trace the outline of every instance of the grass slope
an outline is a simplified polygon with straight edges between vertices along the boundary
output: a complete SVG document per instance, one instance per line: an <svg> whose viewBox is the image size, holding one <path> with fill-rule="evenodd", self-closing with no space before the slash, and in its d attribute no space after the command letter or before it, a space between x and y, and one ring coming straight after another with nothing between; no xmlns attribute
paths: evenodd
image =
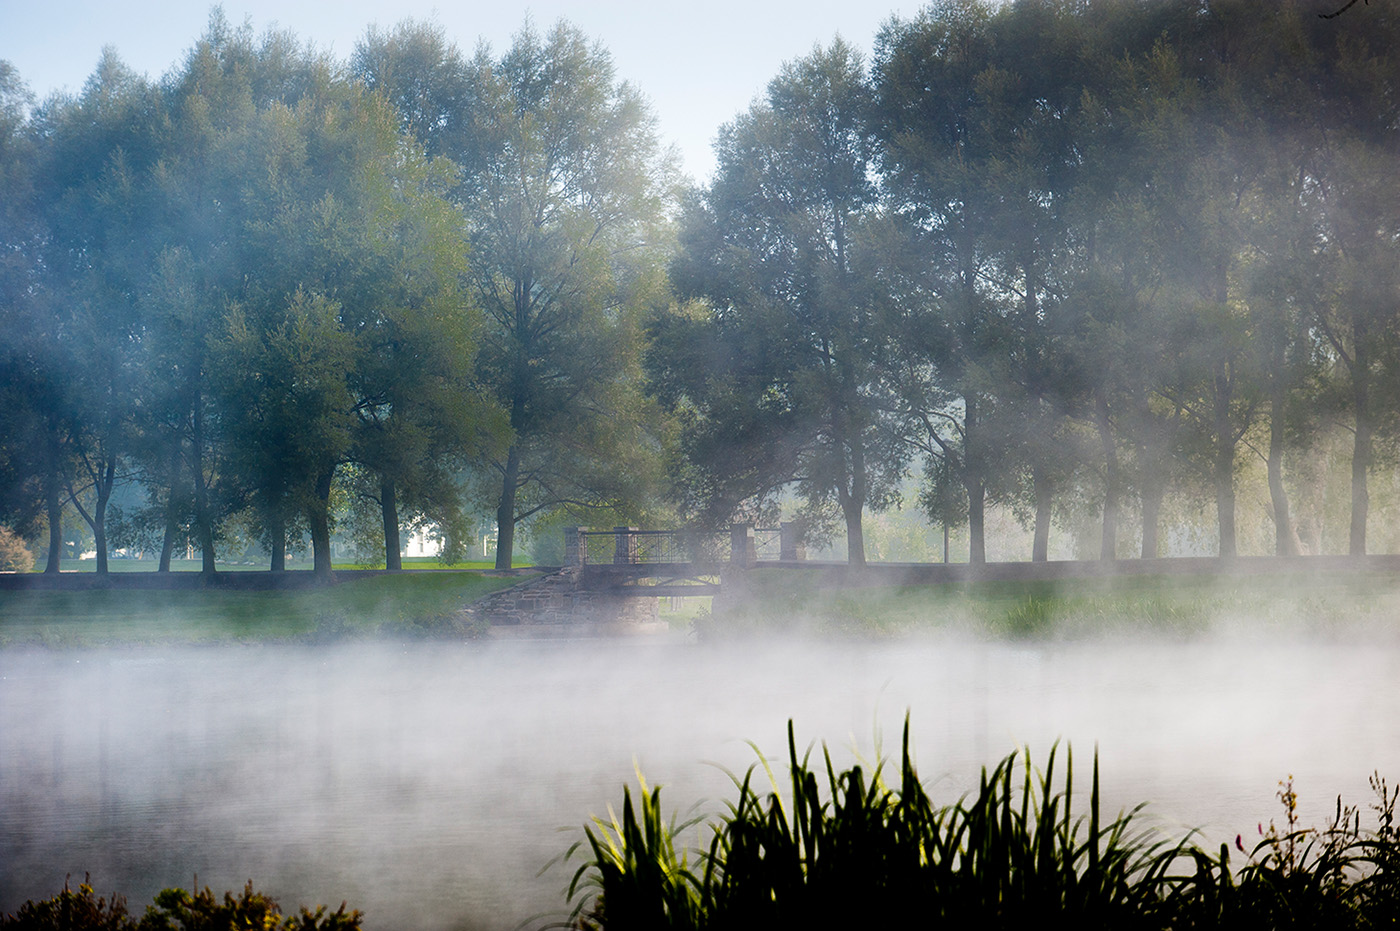
<svg viewBox="0 0 1400 931"><path fill-rule="evenodd" d="M159 642L212 642L309 639L378 634L389 636L452 633L443 620L453 612L494 591L520 583L526 577L489 575L478 572L445 571L399 575L377 575L319 588L278 591L203 590L143 591L115 589L80 591L0 591L0 647L31 645L56 647Z"/></svg>

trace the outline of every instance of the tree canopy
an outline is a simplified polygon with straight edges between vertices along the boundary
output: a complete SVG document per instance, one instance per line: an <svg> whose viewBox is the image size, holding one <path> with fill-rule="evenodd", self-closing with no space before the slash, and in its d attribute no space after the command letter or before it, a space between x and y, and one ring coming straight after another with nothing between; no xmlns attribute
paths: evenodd
<svg viewBox="0 0 1400 931"><path fill-rule="evenodd" d="M35 102L11 66L0 65L0 519L34 541L48 529L48 571L59 570L63 521L82 521L104 568L115 537L159 540L164 569L178 545L197 548L212 573L216 549L241 532L259 538L276 569L306 540L324 573L337 520L374 524L388 568L398 567L402 526L432 525L460 545L475 514L495 523L498 567L516 558L518 530L553 520L663 515L701 527L799 513L814 531L843 529L850 563L867 561L866 523L894 504L917 506L932 523L966 524L969 561L988 559L989 514L1012 513L1030 532L1030 559L1049 559L1053 528L1074 535L1077 553L1110 559L1175 551L1363 554L1396 539L1376 514L1400 504L1400 181L1400 16L1390 4L1322 13L1312 3L934 0L916 16L887 22L867 58L839 38L784 66L752 104L718 132L714 177L683 191L641 90L618 77L608 51L568 23L522 29L505 50L463 52L431 22L370 29L344 63L287 33L230 26L217 11L184 60L155 83L136 76L109 50L79 93Z"/></svg>

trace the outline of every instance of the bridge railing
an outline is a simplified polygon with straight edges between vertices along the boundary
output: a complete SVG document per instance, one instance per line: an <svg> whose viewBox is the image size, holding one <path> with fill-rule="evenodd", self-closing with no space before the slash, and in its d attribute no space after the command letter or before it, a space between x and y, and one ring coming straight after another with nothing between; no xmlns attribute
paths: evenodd
<svg viewBox="0 0 1400 931"><path fill-rule="evenodd" d="M727 532L702 532L690 530L646 530L630 527L616 527L606 530L571 527L565 530L566 564L571 565L644 565L667 564L720 565L727 563L749 565L759 561L804 559L796 524L784 524L778 528L754 528L746 524L736 524Z"/></svg>
<svg viewBox="0 0 1400 931"><path fill-rule="evenodd" d="M677 564L718 564L728 560L728 536L723 534L702 533L680 530L643 530L635 528L620 527L609 530L576 529L578 561L570 564L594 565ZM568 544L566 535L566 550L573 549Z"/></svg>

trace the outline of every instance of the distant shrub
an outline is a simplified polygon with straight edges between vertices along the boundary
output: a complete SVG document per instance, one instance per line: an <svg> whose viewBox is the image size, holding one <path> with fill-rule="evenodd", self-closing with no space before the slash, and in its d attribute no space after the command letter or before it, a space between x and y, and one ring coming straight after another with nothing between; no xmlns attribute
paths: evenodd
<svg viewBox="0 0 1400 931"><path fill-rule="evenodd" d="M0 927L9 931L229 931L233 929L259 929L263 931L358 931L363 915L357 910L347 911L344 903L333 913L323 904L312 911L302 906L298 915L284 915L274 899L254 890L251 880L238 897L227 891L220 902L208 887L193 893L176 887L160 892L138 921L129 914L124 897L114 895L111 901L95 896L91 884L86 880L75 893L66 882L63 891L48 900L25 902L14 915L0 917Z"/></svg>
<svg viewBox="0 0 1400 931"><path fill-rule="evenodd" d="M27 572L32 570L34 566L34 558L21 539L8 527L0 526L0 571Z"/></svg>
<svg viewBox="0 0 1400 931"><path fill-rule="evenodd" d="M220 903L208 887L193 894L183 889L167 889L158 894L136 927L138 931L226 931L230 929L266 929L270 931L353 931L361 926L362 913L357 910L347 912L344 902L334 913L322 904L312 911L302 906L298 915L283 915L277 902L254 889L250 880L237 898L227 891Z"/></svg>
<svg viewBox="0 0 1400 931"><path fill-rule="evenodd" d="M137 927L128 912L124 897L116 895L110 900L95 896L87 877L75 892L66 880L62 891L51 898L37 902L30 900L21 905L16 914L0 917L0 928L16 931L68 931L75 928L84 931L123 931Z"/></svg>

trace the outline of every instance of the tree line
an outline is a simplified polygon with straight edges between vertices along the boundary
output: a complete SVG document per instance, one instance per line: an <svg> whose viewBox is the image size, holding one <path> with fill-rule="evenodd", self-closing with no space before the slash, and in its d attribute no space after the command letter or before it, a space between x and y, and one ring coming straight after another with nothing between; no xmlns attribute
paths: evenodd
<svg viewBox="0 0 1400 931"><path fill-rule="evenodd" d="M317 571L328 571L334 521L373 514L389 568L397 568L401 523L433 523L460 549L469 512L495 515L498 566L510 566L517 528L552 513L670 517L706 527L766 515L794 493L814 534L844 529L850 562L864 563L862 515L898 504L915 477L919 507L934 521L968 526L971 562L985 561L987 507L1012 508L1033 530L1032 559L1047 559L1052 523L1094 513L1104 559L1118 557L1131 530L1144 557L1162 552L1167 501L1210 502L1221 556L1237 553L1237 482L1250 458L1264 463L1278 553L1320 552L1321 532L1305 498L1324 442L1347 436L1351 466L1348 553L1365 553L1372 476L1388 462L1400 416L1400 213L1397 15L1383 4L1324 21L1312 3L937 0L914 18L887 22L868 61L839 39L784 67L754 104L719 131L713 179L687 188L660 147L641 91L618 79L606 51L569 25L520 32L505 53L464 53L431 23L369 30L343 63L286 34L230 26L217 11L183 63L155 83L134 75L109 51L80 93L34 103L11 67L0 67L0 517L29 536L48 528L48 571L56 571L65 512L89 525L105 572L108 506L119 483L137 481L150 501L139 517L167 569L175 546L192 539L208 572L234 522L252 530L281 569L289 546L309 536Z"/></svg>

